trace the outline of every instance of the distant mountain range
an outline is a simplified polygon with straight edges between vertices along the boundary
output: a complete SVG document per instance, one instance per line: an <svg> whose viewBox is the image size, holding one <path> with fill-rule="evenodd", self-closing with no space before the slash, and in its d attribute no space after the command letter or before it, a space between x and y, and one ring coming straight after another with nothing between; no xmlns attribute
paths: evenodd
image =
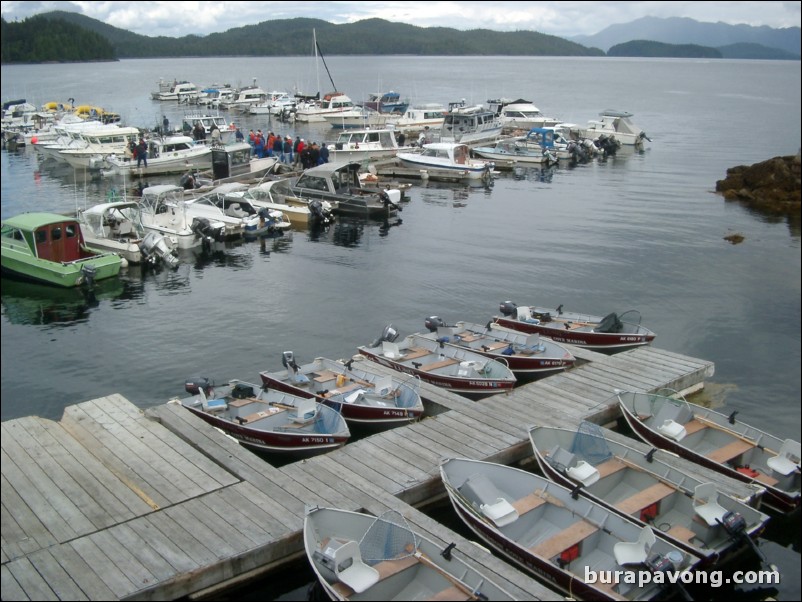
<svg viewBox="0 0 802 602"><path fill-rule="evenodd" d="M333 24L322 20L301 18L266 21L204 36L189 35L178 38L145 36L114 27L76 12L52 11L17 22L2 21L2 63L104 60L131 58L236 56L283 56L304 54L312 48L312 29L316 30L318 43L330 55L497 56L606 56L771 59L800 60L800 28L777 29L718 23L703 23L683 18L644 18L625 24L611 26L593 36L577 36L570 40L533 31L500 32L483 29L464 31L443 27L421 27L375 19L343 24ZM54 24L59 26L69 44L55 43L52 34Z"/></svg>
<svg viewBox="0 0 802 602"><path fill-rule="evenodd" d="M764 55L751 57L735 56L730 58L786 58L800 60L800 27L776 29L765 26L756 27L747 25L730 25L723 23L700 22L689 18L666 18L644 17L628 23L612 25L593 35L587 36L573 36L568 39L586 46L599 48L606 52L613 46L636 40L646 40L668 44L684 45L691 44L717 48L726 59L728 55L722 48L747 45ZM784 51L785 56L765 57L766 51L759 51L757 46Z"/></svg>

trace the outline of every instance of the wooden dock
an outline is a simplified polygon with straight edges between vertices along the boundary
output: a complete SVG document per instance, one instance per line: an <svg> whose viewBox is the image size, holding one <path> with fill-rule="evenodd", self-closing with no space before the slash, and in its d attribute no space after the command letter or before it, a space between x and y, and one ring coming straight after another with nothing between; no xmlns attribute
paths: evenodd
<svg viewBox="0 0 802 602"><path fill-rule="evenodd" d="M421 393L436 412L422 421L350 443L340 450L277 468L252 454L178 405L169 403L143 411L117 394L68 407L58 422L31 416L2 423L2 600L175 599L266 572L303 556L302 529L305 506L316 505L379 513L389 508L401 511L417 531L444 545L456 541L458 555L480 568L519 599L553 599L557 594L414 508L444 495L438 465L445 457L465 457L509 464L532 458L527 427L537 424L574 427L584 418L603 425L619 417L613 389L655 390L666 387L685 391L701 387L713 371L712 363L646 347L610 357L576 349L580 365L567 372L517 388L513 393L476 402L424 384ZM677 458L677 465L712 481L727 492L745 499L755 492L747 486ZM611 439L633 441L609 431Z"/></svg>

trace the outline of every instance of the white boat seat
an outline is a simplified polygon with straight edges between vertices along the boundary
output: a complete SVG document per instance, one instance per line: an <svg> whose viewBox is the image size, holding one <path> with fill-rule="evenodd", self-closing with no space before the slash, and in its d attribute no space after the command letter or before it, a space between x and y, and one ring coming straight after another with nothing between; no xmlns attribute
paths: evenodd
<svg viewBox="0 0 802 602"><path fill-rule="evenodd" d="M775 472L779 473L780 475L787 476L799 469L801 452L800 447L800 443L790 439L786 439L781 446L777 456L770 457L766 461L767 465Z"/></svg>
<svg viewBox="0 0 802 602"><path fill-rule="evenodd" d="M402 355L399 348L397 344L386 341L382 341L382 353L386 358L391 359L400 359Z"/></svg>
<svg viewBox="0 0 802 602"><path fill-rule="evenodd" d="M696 486L694 490L694 511L698 515L710 526L717 526L727 512L727 510L718 504L718 492L713 483L703 483Z"/></svg>
<svg viewBox="0 0 802 602"><path fill-rule="evenodd" d="M374 393L379 396L383 397L391 394L393 390L393 382L392 377L388 376L382 376L375 381L374 386Z"/></svg>
<svg viewBox="0 0 802 602"><path fill-rule="evenodd" d="M670 419L665 421L662 425L658 426L657 430L661 432L664 436L679 442L688 434L684 426Z"/></svg>
<svg viewBox="0 0 802 602"><path fill-rule="evenodd" d="M515 521L518 517L518 512L506 499L499 497L493 504L481 504L480 509L485 516L494 522L497 527L502 527Z"/></svg>
<svg viewBox="0 0 802 602"><path fill-rule="evenodd" d="M518 321L526 322L535 324L539 324L539 320L537 320L531 317L531 312L528 306L516 307L516 317Z"/></svg>
<svg viewBox="0 0 802 602"><path fill-rule="evenodd" d="M647 559L652 547L656 541L656 537L651 527L646 526L641 529L637 542L617 542L614 546L613 552L617 563L622 566L630 564L643 564Z"/></svg>
<svg viewBox="0 0 802 602"><path fill-rule="evenodd" d="M199 390L199 394L201 401L202 409L207 412L219 412L224 410L228 407L225 399L208 399L202 387Z"/></svg>
<svg viewBox="0 0 802 602"><path fill-rule="evenodd" d="M357 402L364 393L364 389L357 389L345 397L344 400L347 403L352 404Z"/></svg>
<svg viewBox="0 0 802 602"><path fill-rule="evenodd" d="M599 471L592 465L582 460L579 460L576 465L567 469L567 473L572 479L581 483L586 487L591 485L598 481L600 477Z"/></svg>
<svg viewBox="0 0 802 602"><path fill-rule="evenodd" d="M299 401L296 407L296 415L292 417L292 421L298 424L305 424L314 420L317 410L317 402L313 399L306 399Z"/></svg>
<svg viewBox="0 0 802 602"><path fill-rule="evenodd" d="M362 593L379 581L380 575L376 569L362 562L359 546L356 541L350 540L335 550L334 555L334 563L335 573L339 581L351 588L356 593Z"/></svg>
<svg viewBox="0 0 802 602"><path fill-rule="evenodd" d="M122 221L119 225L118 235L121 237L127 236L133 232L132 224L128 221Z"/></svg>

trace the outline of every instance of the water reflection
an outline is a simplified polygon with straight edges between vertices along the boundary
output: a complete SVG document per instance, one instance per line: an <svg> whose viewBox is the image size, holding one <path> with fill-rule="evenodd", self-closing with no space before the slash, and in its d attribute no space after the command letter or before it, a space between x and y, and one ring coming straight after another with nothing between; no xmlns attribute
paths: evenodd
<svg viewBox="0 0 802 602"><path fill-rule="evenodd" d="M106 279L96 283L90 290L83 287L69 288L62 288L2 277L2 300L3 314L12 324L23 325L50 325L54 327L68 327L80 322L86 322L94 309L100 305L100 301L113 299L123 296L125 285L117 278Z"/></svg>

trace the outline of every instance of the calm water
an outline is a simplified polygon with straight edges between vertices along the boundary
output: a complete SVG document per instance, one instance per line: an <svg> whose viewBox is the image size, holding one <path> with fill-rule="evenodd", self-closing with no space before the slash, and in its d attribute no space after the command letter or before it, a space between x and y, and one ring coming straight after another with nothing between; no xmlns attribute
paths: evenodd
<svg viewBox="0 0 802 602"><path fill-rule="evenodd" d="M280 368L281 351L293 349L298 359L350 356L391 322L404 334L422 329L426 315L485 322L505 299L600 314L637 308L661 348L715 362L716 372L707 387L712 402L765 430L800 439L800 221L763 216L714 194L715 184L731 167L797 153L800 147L800 62L504 58L394 58L326 57L337 87L359 102L372 92L394 89L418 103L465 99L476 103L499 97L532 99L543 112L582 125L605 108L628 110L653 141L644 154L625 153L605 163L501 175L491 186L415 185L400 216L404 223L385 229L378 223L339 223L318 236L299 230L282 239L229 246L207 256L188 254L176 272L143 273L133 268L117 282L104 284L90 303L81 296L2 280L2 420L32 414L58 419L65 406L117 392L144 408L182 393L184 378L195 374L257 381L259 370ZM160 77L245 85L255 78L264 89L318 90L311 58L122 61L113 64L2 66L2 99L25 98L38 104L70 98L120 113L130 126L156 126L164 114L179 124L184 110L149 100ZM33 149L16 154L2 153L2 218L33 210L67 211L132 186L131 182L97 179L40 164ZM776 521L762 547L783 572L780 598L800 599L799 514L792 521ZM319 141L333 138L325 127L279 124L253 118L240 120L241 125ZM742 232L745 242L731 246L723 236ZM331 90L323 70L320 90Z"/></svg>

